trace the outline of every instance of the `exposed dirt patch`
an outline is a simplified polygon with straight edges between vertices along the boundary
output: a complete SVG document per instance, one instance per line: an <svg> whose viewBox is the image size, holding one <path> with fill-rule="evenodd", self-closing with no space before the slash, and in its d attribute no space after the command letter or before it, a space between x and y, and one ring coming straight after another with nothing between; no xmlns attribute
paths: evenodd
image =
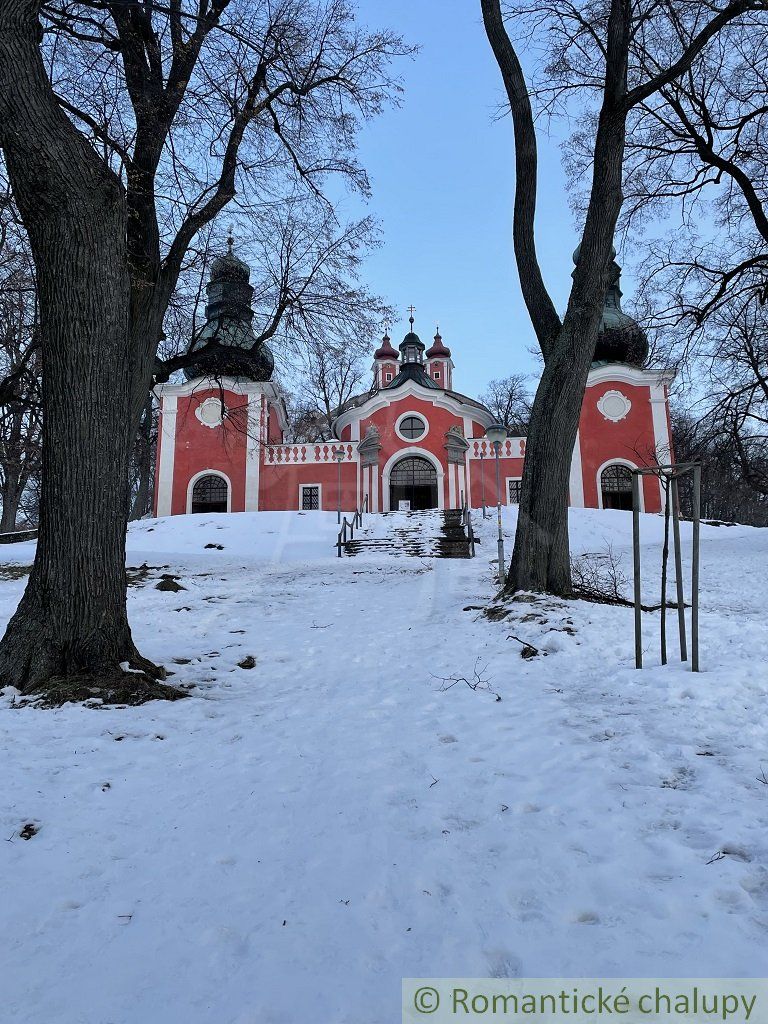
<svg viewBox="0 0 768 1024"><path fill-rule="evenodd" d="M80 703L93 708L102 708L110 705L137 706L152 700L166 700L173 701L187 697L189 693L155 679L144 673L120 671L109 675L83 674L52 678L33 692L26 695L29 699L28 703L41 708L59 707L68 702Z"/></svg>
<svg viewBox="0 0 768 1024"><path fill-rule="evenodd" d="M178 582L178 577L171 574L163 574L159 582L155 585L155 589L168 592L177 592L186 590L186 588Z"/></svg>
<svg viewBox="0 0 768 1024"><path fill-rule="evenodd" d="M32 566L12 565L5 564L0 567L0 581L14 580L22 578L29 575Z"/></svg>
<svg viewBox="0 0 768 1024"><path fill-rule="evenodd" d="M159 566L150 566L145 563L138 567L130 566L126 568L127 583L129 587L134 586L134 587L143 585L148 579L151 573L169 568L167 565Z"/></svg>

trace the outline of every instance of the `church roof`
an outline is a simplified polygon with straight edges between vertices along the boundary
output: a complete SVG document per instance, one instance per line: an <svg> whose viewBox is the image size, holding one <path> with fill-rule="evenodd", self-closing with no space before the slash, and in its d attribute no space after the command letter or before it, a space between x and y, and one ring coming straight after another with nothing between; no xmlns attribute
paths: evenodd
<svg viewBox="0 0 768 1024"><path fill-rule="evenodd" d="M391 390L396 388L409 381L413 381L424 387L432 389L441 390L439 386L427 373L421 363L404 363L399 371L392 381L388 384L384 390Z"/></svg>
<svg viewBox="0 0 768 1024"><path fill-rule="evenodd" d="M444 345L438 329L434 337L434 344L427 350L426 354L427 358L433 358L437 357L450 358L451 352L449 348Z"/></svg>
<svg viewBox="0 0 768 1024"><path fill-rule="evenodd" d="M227 252L213 261L210 278L207 287L206 323L195 339L191 350L197 357L196 363L183 369L187 379L209 376L228 376L256 381L270 381L274 368L274 357L268 345L258 344L252 324L254 314L251 305L254 288L249 284L250 268L233 253L233 240L230 234Z"/></svg>
<svg viewBox="0 0 768 1024"><path fill-rule="evenodd" d="M622 291L620 285L621 267L615 260L616 251L612 248L609 286L605 298L593 359L594 363L624 363L642 368L648 356L649 350L647 335L636 321L622 310L621 303ZM573 252L573 263L577 263L580 255L581 245Z"/></svg>
<svg viewBox="0 0 768 1024"><path fill-rule="evenodd" d="M425 348L424 344L416 333L411 330L404 337L399 347L402 350L405 346L414 345L418 347L423 351Z"/></svg>
<svg viewBox="0 0 768 1024"><path fill-rule="evenodd" d="M397 360L399 357L398 351L392 346L390 336L385 332L383 337L381 346L374 352L374 359L392 359Z"/></svg>

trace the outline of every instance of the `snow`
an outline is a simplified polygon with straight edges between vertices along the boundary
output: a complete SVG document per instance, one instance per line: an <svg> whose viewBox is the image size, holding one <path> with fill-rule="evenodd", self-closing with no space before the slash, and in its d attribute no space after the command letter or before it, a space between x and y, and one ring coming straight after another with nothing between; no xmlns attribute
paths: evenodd
<svg viewBox="0 0 768 1024"><path fill-rule="evenodd" d="M304 1024L387 1024L398 1019L402 976L747 976L765 973L768 920L768 787L757 780L768 763L768 636L764 608L768 531L739 527L702 527L701 673L658 664L658 613L644 614L647 669L633 669L632 609L550 600L514 603L510 617L492 622L476 610L494 599L495 520L475 520L481 542L476 560L406 559L368 552L364 558L335 558L335 515L263 513L143 521L130 529L127 565L156 567L129 591L130 618L140 650L174 670L173 682L193 685L191 700L132 708L18 708L7 690L1 712L0 870L4 879L1 1019L27 1024ZM631 516L623 512L572 511L573 550L603 553L609 543L631 576ZM643 516L645 591L656 599L662 520ZM0 548L0 579L33 559L33 543ZM4 624L22 593L24 578L0 582L0 615ZM476 669L489 689L441 683ZM153 587L163 572L176 574L186 589L173 594ZM548 653L526 661L510 633ZM26 842L18 833L30 822L40 830ZM509 553L515 515L505 520ZM674 659L675 612L668 627ZM237 667L250 654L256 668Z"/></svg>

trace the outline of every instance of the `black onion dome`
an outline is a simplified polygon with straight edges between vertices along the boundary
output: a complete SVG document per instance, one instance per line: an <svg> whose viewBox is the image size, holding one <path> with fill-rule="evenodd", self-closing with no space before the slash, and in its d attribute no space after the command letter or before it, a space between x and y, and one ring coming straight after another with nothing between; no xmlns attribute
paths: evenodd
<svg viewBox="0 0 768 1024"><path fill-rule="evenodd" d="M230 238L229 252L213 261L210 279L206 287L208 301L205 309L206 323L192 346L192 352L199 356L193 366L184 369L187 379L209 376L226 376L258 381L270 380L274 369L274 358L267 344L257 345L252 323L254 314L251 305L254 288L249 284L250 268L234 255Z"/></svg>
<svg viewBox="0 0 768 1024"><path fill-rule="evenodd" d="M622 292L620 287L621 267L615 260L615 249L612 249L611 277L598 330L598 337L593 358L593 362L618 362L643 367L650 351L647 336L636 321L622 310L621 305ZM573 254L574 264L578 261L580 245Z"/></svg>

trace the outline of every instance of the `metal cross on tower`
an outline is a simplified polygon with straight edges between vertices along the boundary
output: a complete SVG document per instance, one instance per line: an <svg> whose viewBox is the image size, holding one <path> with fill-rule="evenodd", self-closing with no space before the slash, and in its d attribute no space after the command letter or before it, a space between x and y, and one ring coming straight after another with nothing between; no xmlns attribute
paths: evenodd
<svg viewBox="0 0 768 1024"><path fill-rule="evenodd" d="M414 323L414 318L413 314L415 313L416 309L412 304L407 308L410 314L409 321L412 329Z"/></svg>

